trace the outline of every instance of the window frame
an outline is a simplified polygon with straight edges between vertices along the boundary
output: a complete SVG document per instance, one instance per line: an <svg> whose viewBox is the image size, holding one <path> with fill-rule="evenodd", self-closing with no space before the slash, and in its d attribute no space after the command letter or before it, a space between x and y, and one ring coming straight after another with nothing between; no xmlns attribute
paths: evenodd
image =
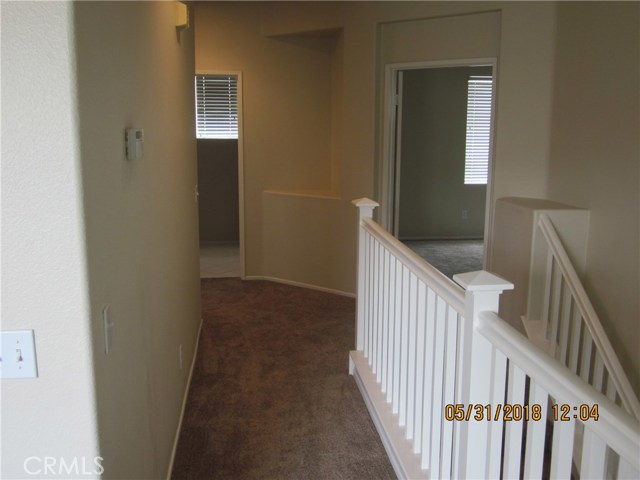
<svg viewBox="0 0 640 480"><path fill-rule="evenodd" d="M239 121L239 92L240 78L238 74L230 73L195 73L194 78L195 120L196 139L239 139L240 126Z"/></svg>
<svg viewBox="0 0 640 480"><path fill-rule="evenodd" d="M495 79L493 75L470 75L467 84L467 107L465 133L465 150L464 185L487 185L489 176L489 167L492 144L493 99L495 92Z"/></svg>

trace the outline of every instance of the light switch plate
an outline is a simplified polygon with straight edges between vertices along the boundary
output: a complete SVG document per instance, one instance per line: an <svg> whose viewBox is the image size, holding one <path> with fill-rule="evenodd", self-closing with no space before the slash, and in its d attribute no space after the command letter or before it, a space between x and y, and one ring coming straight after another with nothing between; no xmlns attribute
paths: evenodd
<svg viewBox="0 0 640 480"><path fill-rule="evenodd" d="M34 334L33 330L25 330L23 331L4 331L0 332L1 339L0 346L0 378L38 378Z"/></svg>

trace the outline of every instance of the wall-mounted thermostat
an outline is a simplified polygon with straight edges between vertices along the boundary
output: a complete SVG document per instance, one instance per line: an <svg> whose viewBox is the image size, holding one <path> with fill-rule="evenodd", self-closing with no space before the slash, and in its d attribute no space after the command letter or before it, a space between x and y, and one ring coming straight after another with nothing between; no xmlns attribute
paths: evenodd
<svg viewBox="0 0 640 480"><path fill-rule="evenodd" d="M125 129L125 137L126 155L128 160L140 160L143 156L144 130L140 129Z"/></svg>

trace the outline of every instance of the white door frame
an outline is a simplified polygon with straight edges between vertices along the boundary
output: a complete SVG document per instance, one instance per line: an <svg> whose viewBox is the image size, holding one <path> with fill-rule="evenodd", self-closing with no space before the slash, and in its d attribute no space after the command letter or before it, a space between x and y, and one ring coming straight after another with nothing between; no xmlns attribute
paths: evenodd
<svg viewBox="0 0 640 480"><path fill-rule="evenodd" d="M239 201L238 205L239 213L239 245L240 267L240 278L244 280L246 276L245 267L245 219L244 196L244 170L243 125L243 106L242 71L216 70L196 70L195 75L222 75L235 76L237 79L237 98L238 128L238 189Z"/></svg>
<svg viewBox="0 0 640 480"><path fill-rule="evenodd" d="M386 64L384 73L383 132L382 156L379 172L378 190L380 194L380 224L398 237L400 168L400 142L396 139L400 137L401 129L402 89L397 80L404 70L452 67L491 66L494 80L494 92L492 102L492 129L490 139L489 159L487 189L485 210L484 243L484 267L488 265L490 234L493 217L493 168L495 125L495 108L497 93L497 58L493 57L485 58L459 59Z"/></svg>

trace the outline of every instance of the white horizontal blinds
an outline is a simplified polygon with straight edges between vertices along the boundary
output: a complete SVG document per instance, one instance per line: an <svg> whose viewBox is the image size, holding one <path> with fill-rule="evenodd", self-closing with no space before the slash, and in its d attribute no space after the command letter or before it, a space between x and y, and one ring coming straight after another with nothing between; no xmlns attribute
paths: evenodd
<svg viewBox="0 0 640 480"><path fill-rule="evenodd" d="M468 82L467 120L466 133L465 167L464 184L486 184L487 180L490 142L491 120L492 91L493 81L491 76L470 76Z"/></svg>
<svg viewBox="0 0 640 480"><path fill-rule="evenodd" d="M235 76L223 75L196 75L195 80L196 110L196 138L213 139L238 139L238 129L237 122L238 118L237 105L237 80Z"/></svg>

